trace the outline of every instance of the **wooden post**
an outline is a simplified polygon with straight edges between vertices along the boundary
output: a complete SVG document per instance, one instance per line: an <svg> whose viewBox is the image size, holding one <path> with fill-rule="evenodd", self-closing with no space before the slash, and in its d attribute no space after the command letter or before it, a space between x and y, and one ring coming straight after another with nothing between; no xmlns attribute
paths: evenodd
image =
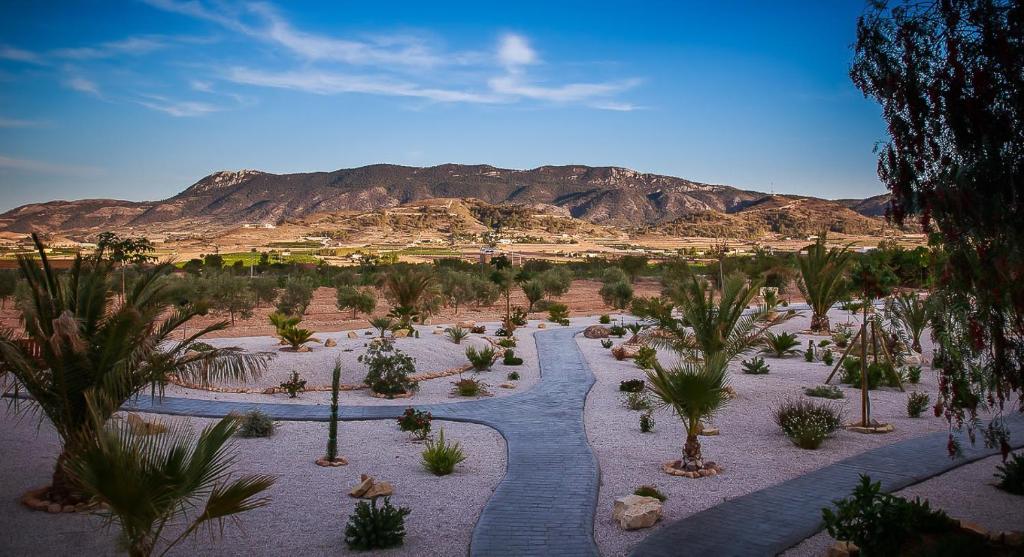
<svg viewBox="0 0 1024 557"><path fill-rule="evenodd" d="M870 413L868 397L867 352L867 330L866 328L868 316L868 306L865 302L863 312L864 315L861 332L865 333L861 335L861 344L862 348L861 367L862 375L861 388L862 426L869 427L870 421Z"/></svg>
<svg viewBox="0 0 1024 557"><path fill-rule="evenodd" d="M847 347L839 359L825 382L827 384L829 383L842 364L844 360L849 354L858 340L864 332L863 323L861 327L853 338L851 338Z"/></svg>

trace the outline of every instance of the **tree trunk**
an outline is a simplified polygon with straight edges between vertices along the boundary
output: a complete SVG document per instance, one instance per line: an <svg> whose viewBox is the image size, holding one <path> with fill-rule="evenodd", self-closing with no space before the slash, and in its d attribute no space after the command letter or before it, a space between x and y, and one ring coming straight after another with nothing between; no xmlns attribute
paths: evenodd
<svg viewBox="0 0 1024 557"><path fill-rule="evenodd" d="M151 557L155 544L153 539L149 535L145 535L138 539L131 540L129 544L128 551L129 557Z"/></svg>
<svg viewBox="0 0 1024 557"><path fill-rule="evenodd" d="M687 465L691 464L695 465L699 468L703 466L701 450L701 446L697 435L693 433L688 433L683 449L684 461Z"/></svg>
<svg viewBox="0 0 1024 557"><path fill-rule="evenodd" d="M65 465L68 459L67 449L62 451L58 458L52 475L51 484L47 493L47 500L64 505L73 505L84 501L74 488L72 480L65 469Z"/></svg>
<svg viewBox="0 0 1024 557"><path fill-rule="evenodd" d="M811 321L810 330L814 332L826 333L830 332L830 322L827 314L822 314L820 315L815 313L812 317Z"/></svg>

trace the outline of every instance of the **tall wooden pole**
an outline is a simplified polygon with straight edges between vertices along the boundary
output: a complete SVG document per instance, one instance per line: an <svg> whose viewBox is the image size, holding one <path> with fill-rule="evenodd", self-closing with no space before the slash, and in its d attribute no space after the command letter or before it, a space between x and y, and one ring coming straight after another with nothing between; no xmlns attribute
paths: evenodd
<svg viewBox="0 0 1024 557"><path fill-rule="evenodd" d="M868 304L865 300L863 311L863 317L861 341L861 346L862 350L861 357L861 364L862 378L861 384L862 426L869 427L870 414L868 396L868 381L867 350L868 343L867 334Z"/></svg>

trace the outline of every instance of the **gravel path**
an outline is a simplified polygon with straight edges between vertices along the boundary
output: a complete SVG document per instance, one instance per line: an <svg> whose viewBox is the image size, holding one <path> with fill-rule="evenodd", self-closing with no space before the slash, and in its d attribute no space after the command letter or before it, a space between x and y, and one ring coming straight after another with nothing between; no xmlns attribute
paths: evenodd
<svg viewBox="0 0 1024 557"><path fill-rule="evenodd" d="M768 375L743 375L738 361L731 365L731 382L738 394L711 423L721 431L721 435L701 438L705 457L725 467L723 475L699 480L670 477L659 470L662 462L679 457L685 436L680 420L668 410L655 411L656 431L643 435L638 426L639 413L622 407L619 381L645 377L632 361L617 361L595 340L578 337L577 341L598 380L588 396L585 416L589 441L601 463L602 481L595 523L595 537L603 555L623 555L653 530L622 531L610 517L614 499L629 494L641 484L654 485L669 497L663 508L664 518L654 529L722 502L812 471L865 450L946 429L946 422L928 412L920 419L907 418L905 407L908 392L921 390L936 399L936 374L925 366L920 385L906 385L907 393L890 388L871 391L874 418L895 425L896 432L884 435L865 435L842 430L815 452L799 449L784 436L771 418L772 408L787 397L803 397L802 388L821 384L831 369L820 362L808 363L799 355L781 359L765 357L772 369ZM859 417L859 390L843 386L847 398L839 401L849 422ZM778 329L799 332L809 327L809 315L792 319ZM836 310L830 313L833 324L847 321L848 313ZM674 356L667 352L658 355L663 364L672 364ZM799 334L804 349L808 339L820 340L827 337ZM923 339L925 355L931 353L930 341Z"/></svg>
<svg viewBox="0 0 1024 557"><path fill-rule="evenodd" d="M426 472L419 463L423 444L411 440L390 421L367 422L344 422L339 425L339 452L350 460L348 467L324 468L312 463L325 449L327 424L312 422L279 422L275 436L265 439L237 439L234 444L239 460L236 470L243 473L268 473L278 476L278 483L270 490L271 505L240 516L240 528L227 527L225 538L212 543L203 535L173 551L177 555L327 555L350 554L343 541L344 526L357 501L346 494L364 472L395 484L394 504L411 508L404 547L369 554L466 556L475 522L506 470L506 446L498 432L481 425L434 421L435 430L443 426L447 438L460 441L468 457L451 476L437 477ZM56 435L47 423L40 428L32 418L18 420L6 413L0 433L0 479L0 513L4 526L0 530L0 555L53 555L56 547L81 555L114 555L117 530L104 531L98 515L54 515L27 510L17 500L25 490L47 484L59 446ZM188 421L193 427L200 428L213 421L200 418L174 418L145 415L147 419Z"/></svg>

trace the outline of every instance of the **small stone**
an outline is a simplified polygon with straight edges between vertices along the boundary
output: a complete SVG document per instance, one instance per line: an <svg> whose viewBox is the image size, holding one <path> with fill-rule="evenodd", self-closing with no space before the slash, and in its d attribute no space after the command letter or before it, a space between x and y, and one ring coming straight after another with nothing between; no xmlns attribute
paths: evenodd
<svg viewBox="0 0 1024 557"><path fill-rule="evenodd" d="M546 328L546 324L542 322L540 323L538 323L537 328L540 329L544 329Z"/></svg>
<svg viewBox="0 0 1024 557"><path fill-rule="evenodd" d="M299 352L306 353L311 352L311 348L308 346L304 345L299 347L294 351Z"/></svg>
<svg viewBox="0 0 1024 557"><path fill-rule="evenodd" d="M358 334L354 331L349 331L347 334L347 338L351 339L355 339L358 338Z"/></svg>
<svg viewBox="0 0 1024 557"><path fill-rule="evenodd" d="M361 482L350 491L349 495L353 497L361 497L369 491L374 486L374 478L363 473L361 476Z"/></svg>
<svg viewBox="0 0 1024 557"><path fill-rule="evenodd" d="M707 476L715 476L719 473L718 472L717 468L709 468L705 470L709 473L707 473Z"/></svg>
<svg viewBox="0 0 1024 557"><path fill-rule="evenodd" d="M407 329L400 329L393 332L393 337L396 338L405 338L409 336L409 330Z"/></svg>
<svg viewBox="0 0 1024 557"><path fill-rule="evenodd" d="M384 496L391 496L393 493L393 486L389 482L384 481L377 483L376 481L362 496L362 498L371 499Z"/></svg>
<svg viewBox="0 0 1024 557"><path fill-rule="evenodd" d="M55 503L49 503L46 508L47 512L56 514L62 512L63 508L59 503L53 502Z"/></svg>
<svg viewBox="0 0 1024 557"><path fill-rule="evenodd" d="M276 387L268 387L262 391L262 394L268 395L272 395L277 393L278 388Z"/></svg>
<svg viewBox="0 0 1024 557"><path fill-rule="evenodd" d="M63 506L62 511L64 513L72 513L76 511L76 509L75 505L69 504Z"/></svg>
<svg viewBox="0 0 1024 557"><path fill-rule="evenodd" d="M654 525L662 517L662 503L655 498L633 495L629 495L615 500L613 508L613 517L623 529L628 530L647 528Z"/></svg>
<svg viewBox="0 0 1024 557"><path fill-rule="evenodd" d="M515 389L517 385L513 382L504 382L499 385L500 388L511 389Z"/></svg>
<svg viewBox="0 0 1024 557"><path fill-rule="evenodd" d="M827 557L850 557L854 555L859 555L859 549L854 543L843 541L836 541L829 549L827 553L826 552Z"/></svg>
<svg viewBox="0 0 1024 557"><path fill-rule="evenodd" d="M465 329L471 329L475 327L476 327L476 322L467 320L468 321L462 321L457 324L457 328L458 327Z"/></svg>
<svg viewBox="0 0 1024 557"><path fill-rule="evenodd" d="M592 325L584 329L583 334L585 338L592 339L599 339L608 338L610 335L610 329L600 325Z"/></svg>
<svg viewBox="0 0 1024 557"><path fill-rule="evenodd" d="M988 529L976 523L964 520L960 520L959 523L961 529L967 532L972 533L978 535L983 538L987 538L989 535Z"/></svg>
<svg viewBox="0 0 1024 557"><path fill-rule="evenodd" d="M328 348L335 347L337 346L337 343L334 339L330 338L325 341L324 346Z"/></svg>
<svg viewBox="0 0 1024 557"><path fill-rule="evenodd" d="M443 334L443 330L438 329L434 329L432 332L433 335L439 335Z"/></svg>
<svg viewBox="0 0 1024 557"><path fill-rule="evenodd" d="M717 463L713 461L707 461L704 463L704 467L707 468L713 469L717 469L718 467Z"/></svg>
<svg viewBox="0 0 1024 557"><path fill-rule="evenodd" d="M704 426L698 435L705 436L717 436L720 432L718 428Z"/></svg>

